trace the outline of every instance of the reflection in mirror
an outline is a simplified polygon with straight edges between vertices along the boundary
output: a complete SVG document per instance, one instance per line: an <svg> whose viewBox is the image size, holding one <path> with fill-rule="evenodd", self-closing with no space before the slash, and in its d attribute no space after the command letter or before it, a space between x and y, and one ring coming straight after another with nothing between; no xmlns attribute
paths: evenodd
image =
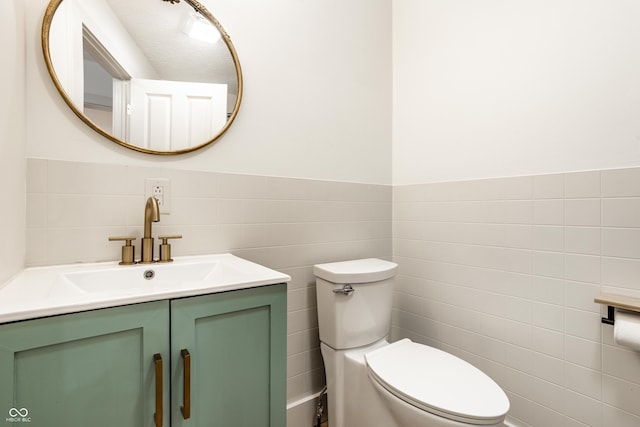
<svg viewBox="0 0 640 427"><path fill-rule="evenodd" d="M48 69L57 88L74 113L93 129L115 142L138 151L156 154L177 154L192 151L212 143L226 131L236 116L242 96L242 76L238 59L230 39L217 20L196 0L52 0L45 14L42 32L43 52Z"/></svg>

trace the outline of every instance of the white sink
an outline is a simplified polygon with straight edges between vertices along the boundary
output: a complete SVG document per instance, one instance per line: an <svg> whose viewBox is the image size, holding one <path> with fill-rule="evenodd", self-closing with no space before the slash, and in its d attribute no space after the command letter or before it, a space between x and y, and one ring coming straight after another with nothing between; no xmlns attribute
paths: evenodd
<svg viewBox="0 0 640 427"><path fill-rule="evenodd" d="M170 263L139 264L131 266L122 266L115 262L38 267L26 269L7 283L0 285L0 323L10 321L120 305L244 289L291 281L287 275L230 254L216 254L199 256L177 257Z"/></svg>
<svg viewBox="0 0 640 427"><path fill-rule="evenodd" d="M67 273L63 274L64 278L70 282L81 291L89 293L136 293L141 291L179 288L200 283L214 277L220 281L232 281L243 276L242 272L233 270L220 261L221 260L199 262L155 264L141 264L134 266L123 266L87 271Z"/></svg>
<svg viewBox="0 0 640 427"><path fill-rule="evenodd" d="M272 271L262 266L229 254L213 255L214 256L176 258L174 262L166 263L137 264L133 266L109 265L101 268L62 273L62 277L81 292L92 294L100 294L117 295L137 293L154 293L190 289L213 288L223 286L240 286L261 281Z"/></svg>

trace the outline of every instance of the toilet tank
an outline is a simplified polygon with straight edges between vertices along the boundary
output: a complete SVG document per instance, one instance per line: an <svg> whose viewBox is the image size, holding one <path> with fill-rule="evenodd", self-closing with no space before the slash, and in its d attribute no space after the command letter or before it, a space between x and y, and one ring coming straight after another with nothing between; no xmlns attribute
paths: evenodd
<svg viewBox="0 0 640 427"><path fill-rule="evenodd" d="M364 346L384 338L389 332L391 324L391 315L393 282L398 266L394 263L374 258L314 265L316 286L320 341L337 350ZM348 294L341 292L346 284L352 287L354 293Z"/></svg>

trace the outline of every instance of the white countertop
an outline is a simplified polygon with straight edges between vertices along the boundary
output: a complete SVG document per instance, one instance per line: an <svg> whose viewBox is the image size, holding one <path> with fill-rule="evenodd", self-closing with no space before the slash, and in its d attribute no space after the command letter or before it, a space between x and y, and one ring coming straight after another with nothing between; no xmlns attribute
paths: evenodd
<svg viewBox="0 0 640 427"><path fill-rule="evenodd" d="M28 268L0 286L0 323L122 305L251 288L290 281L290 276L230 254L217 254L200 256L176 257L172 263L137 264L133 266L121 266L116 262L75 264ZM195 268L205 272L203 277L189 281L177 279L184 272L188 273ZM146 270L154 270L156 277L148 281L141 278ZM171 275L170 279L164 279L165 275ZM108 286L111 279L114 286Z"/></svg>

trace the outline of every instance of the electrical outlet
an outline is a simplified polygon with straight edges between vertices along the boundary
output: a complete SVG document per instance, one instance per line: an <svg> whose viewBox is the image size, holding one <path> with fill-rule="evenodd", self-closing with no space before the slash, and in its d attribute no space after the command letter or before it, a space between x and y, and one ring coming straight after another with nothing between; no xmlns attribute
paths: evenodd
<svg viewBox="0 0 640 427"><path fill-rule="evenodd" d="M147 178L145 181L145 198L154 197L157 199L161 214L170 214L171 203L170 180L166 178Z"/></svg>
<svg viewBox="0 0 640 427"><path fill-rule="evenodd" d="M156 198L158 201L159 207L162 209L164 206L164 186L162 185L152 185L152 196Z"/></svg>

